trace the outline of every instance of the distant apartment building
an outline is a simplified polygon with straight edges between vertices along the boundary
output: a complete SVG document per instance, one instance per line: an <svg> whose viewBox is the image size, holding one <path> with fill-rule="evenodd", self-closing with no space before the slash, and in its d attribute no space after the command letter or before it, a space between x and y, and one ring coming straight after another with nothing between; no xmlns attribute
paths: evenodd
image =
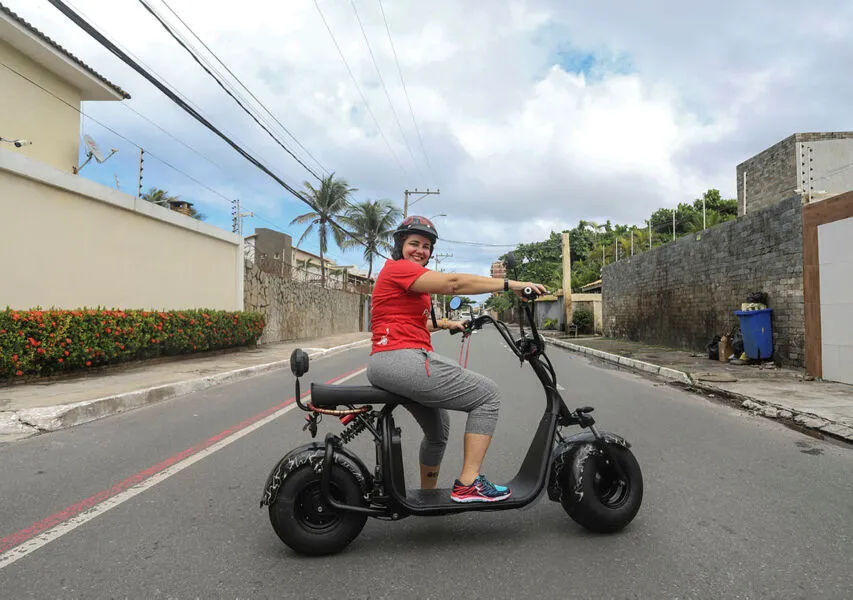
<svg viewBox="0 0 853 600"><path fill-rule="evenodd" d="M505 264L501 261L494 261L491 266L491 277L496 278L502 279L506 277L506 269Z"/></svg>

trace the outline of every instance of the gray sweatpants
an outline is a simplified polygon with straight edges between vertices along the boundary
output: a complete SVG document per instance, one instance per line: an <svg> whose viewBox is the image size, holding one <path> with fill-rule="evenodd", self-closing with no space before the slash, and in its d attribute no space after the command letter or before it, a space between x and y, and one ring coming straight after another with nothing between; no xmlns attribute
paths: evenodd
<svg viewBox="0 0 853 600"><path fill-rule="evenodd" d="M440 466L448 439L450 421L447 409L467 412L466 433L493 435L497 422L500 403L500 396L498 386L487 377L463 368L449 359L437 353L413 349L406 349L374 353L369 360L366 375L370 384L417 402L405 406L422 428L424 435L420 450L420 463L429 466Z"/></svg>

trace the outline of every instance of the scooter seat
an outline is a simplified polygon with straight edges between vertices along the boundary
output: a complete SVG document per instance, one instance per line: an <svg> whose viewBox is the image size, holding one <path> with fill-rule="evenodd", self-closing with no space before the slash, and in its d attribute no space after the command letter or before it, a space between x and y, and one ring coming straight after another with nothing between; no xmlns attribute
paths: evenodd
<svg viewBox="0 0 853 600"><path fill-rule="evenodd" d="M311 403L318 407L331 407L343 405L372 404L407 404L413 401L373 386L345 386L311 383Z"/></svg>

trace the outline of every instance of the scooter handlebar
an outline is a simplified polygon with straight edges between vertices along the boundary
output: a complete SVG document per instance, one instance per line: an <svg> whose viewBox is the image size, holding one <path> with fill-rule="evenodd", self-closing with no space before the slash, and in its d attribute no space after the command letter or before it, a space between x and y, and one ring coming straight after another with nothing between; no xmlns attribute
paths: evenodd
<svg viewBox="0 0 853 600"><path fill-rule="evenodd" d="M540 294L536 290L529 286L526 286L522 291L522 295L525 299L530 300L535 300Z"/></svg>

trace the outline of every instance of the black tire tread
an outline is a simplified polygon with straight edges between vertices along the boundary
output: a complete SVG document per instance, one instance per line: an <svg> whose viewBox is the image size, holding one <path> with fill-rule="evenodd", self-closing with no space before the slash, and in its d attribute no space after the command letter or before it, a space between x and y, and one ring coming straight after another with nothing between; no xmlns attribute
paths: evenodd
<svg viewBox="0 0 853 600"><path fill-rule="evenodd" d="M310 465L305 465L291 473L284 479L275 501L269 507L270 520L274 530L280 539L289 547L298 553L310 556L320 556L338 553L344 549L359 535L367 520L367 515L350 512L339 513L340 519L332 531L320 533L310 532L300 525L294 513L294 505L299 493L310 485L319 484L320 477ZM341 492L343 501L349 504L363 504L360 486L351 473L339 465L332 465L331 478L333 486Z"/></svg>

